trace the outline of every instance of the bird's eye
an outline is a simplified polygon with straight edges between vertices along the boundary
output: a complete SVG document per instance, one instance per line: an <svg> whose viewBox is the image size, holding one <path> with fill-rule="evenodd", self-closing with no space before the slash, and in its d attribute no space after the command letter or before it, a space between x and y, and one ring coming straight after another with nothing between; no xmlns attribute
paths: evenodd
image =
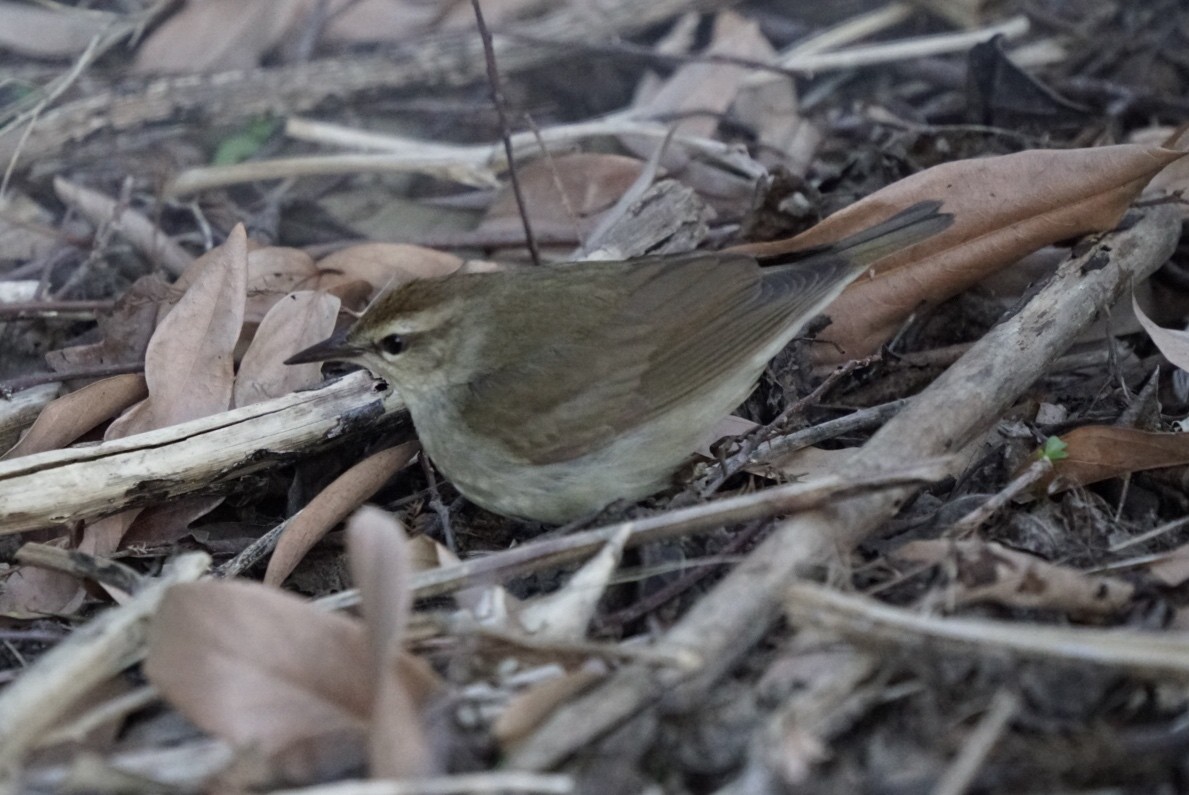
<svg viewBox="0 0 1189 795"><path fill-rule="evenodd" d="M389 356L396 356L403 352L405 348L406 342L403 336L396 334L391 334L379 339L378 346L381 352Z"/></svg>

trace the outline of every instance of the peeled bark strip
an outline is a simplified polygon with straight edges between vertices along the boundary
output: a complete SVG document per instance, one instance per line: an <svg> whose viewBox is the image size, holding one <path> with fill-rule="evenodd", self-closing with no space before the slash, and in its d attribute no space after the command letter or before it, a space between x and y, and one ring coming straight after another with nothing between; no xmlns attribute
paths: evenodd
<svg viewBox="0 0 1189 795"><path fill-rule="evenodd" d="M0 462L0 535L88 519L201 491L206 493L258 469L275 464L347 435L375 427L383 416L404 407L394 390L378 391L378 383L369 374L356 372L322 389L289 395L238 409L88 447L52 451Z"/></svg>

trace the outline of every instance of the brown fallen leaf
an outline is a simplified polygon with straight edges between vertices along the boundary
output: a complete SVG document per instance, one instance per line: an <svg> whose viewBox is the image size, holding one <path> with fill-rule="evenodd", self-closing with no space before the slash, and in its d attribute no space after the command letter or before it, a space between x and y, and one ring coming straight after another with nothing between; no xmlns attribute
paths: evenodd
<svg viewBox="0 0 1189 795"><path fill-rule="evenodd" d="M85 594L76 579L63 573L21 564L12 568L4 577L0 591L0 616L21 619L40 618L52 615L71 616L82 606ZM69 539L64 537L45 542L53 545L66 548L70 545Z"/></svg>
<svg viewBox="0 0 1189 795"><path fill-rule="evenodd" d="M368 508L348 522L348 553L360 592L366 623L325 611L283 592L253 582L212 580L175 587L167 593L150 627L145 674L169 702L198 726L235 746L240 753L251 750L264 754L273 770L299 781L358 766L366 739L372 750L372 775L386 777L423 775L437 771L422 729L422 715L442 689L442 682L424 662L402 651L401 643L412 606L410 568L401 527L386 513Z"/></svg>
<svg viewBox="0 0 1189 795"><path fill-rule="evenodd" d="M284 36L298 24L311 7L309 0L276 0L266 3L244 3L237 0L193 0L158 27L144 42L138 50L133 70L140 73L163 72L187 73L220 70L252 68L258 66L261 57L280 42Z"/></svg>
<svg viewBox="0 0 1189 795"><path fill-rule="evenodd" d="M149 275L139 279L118 299L110 312L99 316L97 320L100 342L77 345L46 353L45 360L52 370L65 373L81 368L121 364L135 364L143 361L148 343L159 320L180 294L174 295L169 285L156 275Z"/></svg>
<svg viewBox="0 0 1189 795"><path fill-rule="evenodd" d="M633 105L633 115L638 118L653 118L672 122L680 133L710 139L753 70L743 66L712 62L693 62L680 67L664 82L636 99ZM749 58L761 61L776 54L770 43L760 32L758 24L732 11L723 11L715 16L710 45L703 50L703 55ZM624 136L625 144L638 154L647 155L655 148L655 142L649 142L639 149L632 144L631 136Z"/></svg>
<svg viewBox="0 0 1189 795"><path fill-rule="evenodd" d="M371 284L377 292L390 285L416 279L448 275L463 266L463 260L451 254L416 245L387 243L365 243L342 249L318 261L318 282L310 288L324 290L362 280Z"/></svg>
<svg viewBox="0 0 1189 795"><path fill-rule="evenodd" d="M247 289L247 300L245 308L245 323L260 323L271 308L287 294L300 290L318 289L319 271L312 257L301 249L273 246L268 246L252 250L248 254Z"/></svg>
<svg viewBox="0 0 1189 795"><path fill-rule="evenodd" d="M545 234L573 234L581 241L597 224L602 213L610 209L631 186L646 165L638 159L619 155L590 153L576 153L535 160L518 167L518 176L528 213L535 230ZM478 228L491 233L515 233L523 230L519 207L511 187L505 187L494 199Z"/></svg>
<svg viewBox="0 0 1189 795"><path fill-rule="evenodd" d="M368 630L374 688L374 703L369 730L369 767L372 778L401 778L431 775L439 770L422 729L416 699L406 689L406 676L400 665L405 634L413 605L411 562L404 529L390 514L373 507L364 507L357 511L346 524L352 577L361 594L361 611Z"/></svg>
<svg viewBox="0 0 1189 795"><path fill-rule="evenodd" d="M1047 484L1047 491L1051 494L1134 472L1189 464L1189 433L1152 432L1121 426L1088 425L1077 428L1060 437L1066 446L1064 458L1054 461L1052 477Z"/></svg>
<svg viewBox="0 0 1189 795"><path fill-rule="evenodd" d="M56 399L46 406L18 443L0 458L1 460L64 447L148 395L144 377L139 374L124 374L97 381Z"/></svg>
<svg viewBox="0 0 1189 795"><path fill-rule="evenodd" d="M954 224L938 235L877 262L873 277L856 280L827 310L833 323L818 337L833 344L817 348L824 362L839 357L835 344L850 358L874 353L911 314L956 295L996 270L1045 245L1114 227L1147 182L1165 166L1182 158L1186 153L1157 146L1126 145L1068 150L1032 150L1009 155L945 163L901 180L832 215L808 231L790 240L742 246L735 250L766 256L828 243L883 220L920 200L942 200L942 210L954 215Z"/></svg>
<svg viewBox="0 0 1189 795"><path fill-rule="evenodd" d="M895 551L895 557L916 563L937 564L950 563L955 573L949 598L959 604L990 602L1011 607L1051 609L1082 616L1107 616L1119 613L1130 605L1135 592L1134 586L1120 578L1086 574L1066 566L1054 564L1027 553L1009 549L997 543L980 541L952 541L939 539L912 541Z"/></svg>
<svg viewBox="0 0 1189 795"><path fill-rule="evenodd" d="M253 583L237 581L205 581L174 586L164 598L149 631L145 674L165 698L199 727L238 746L253 746L270 755L306 738L347 733L363 740L372 707L367 640L362 625L345 616L318 610L294 596Z"/></svg>
<svg viewBox="0 0 1189 795"><path fill-rule="evenodd" d="M104 439L118 438L195 419L229 408L233 384L233 352L241 330L244 306L247 262L247 236L242 224L233 229L225 243L200 258L189 271L187 290L156 328L145 352L145 377L149 396L126 412L109 426ZM109 555L117 549L140 511L130 511L101 519L85 528L80 548L94 555ZM183 528L196 514L197 506L189 505L176 515L172 526L161 513L169 508L157 508L152 517L153 532L167 536Z"/></svg>
<svg viewBox="0 0 1189 795"><path fill-rule="evenodd" d="M230 405L233 383L233 353L242 326L246 292L247 240L242 223L232 231L223 245L212 251L182 297L156 328L146 350L144 371L150 397L114 424L107 438L118 438L129 434L176 424L226 410Z"/></svg>
<svg viewBox="0 0 1189 795"><path fill-rule="evenodd" d="M299 291L289 295L272 307L261 323L242 359L234 385L233 406L240 407L316 385L322 381L320 364L286 366L284 361L298 351L330 336L334 329L340 306L340 299L327 293L312 291Z"/></svg>
<svg viewBox="0 0 1189 795"><path fill-rule="evenodd" d="M510 749L536 729L556 708L606 678L607 673L600 664L595 663L536 683L512 698L492 726L492 736L505 752Z"/></svg>
<svg viewBox="0 0 1189 795"><path fill-rule="evenodd" d="M279 539L275 550L269 561L264 578L264 583L279 587L309 550L337 524L357 508L397 472L409 464L420 449L416 442L408 442L373 454L357 463L333 481L291 519Z"/></svg>

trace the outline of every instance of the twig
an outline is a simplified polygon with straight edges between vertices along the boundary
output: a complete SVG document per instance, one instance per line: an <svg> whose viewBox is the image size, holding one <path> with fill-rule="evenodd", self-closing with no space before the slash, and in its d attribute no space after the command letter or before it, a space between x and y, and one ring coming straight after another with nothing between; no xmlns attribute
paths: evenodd
<svg viewBox="0 0 1189 795"><path fill-rule="evenodd" d="M714 529L722 526L815 508L845 495L930 482L946 467L945 461L924 461L902 469L857 479L849 476L831 475L804 483L785 484L743 496L727 498L642 519L631 520L544 541L537 541L487 556L417 573L413 577L412 586L417 597L424 598L446 594L470 584L492 582L585 559L600 550L626 528L630 531L628 546ZM358 591L350 590L319 599L319 605L329 610L350 607L358 603Z"/></svg>
<svg viewBox="0 0 1189 795"><path fill-rule="evenodd" d="M983 765L1009 723L1019 710L1020 700L1013 692L1002 687L994 697L989 708L967 740L963 747L932 791L933 795L963 795L973 783L978 771Z"/></svg>
<svg viewBox="0 0 1189 795"><path fill-rule="evenodd" d="M817 584L800 582L789 587L785 604L791 620L796 626L811 626L840 634L857 642L903 649L927 649L931 656L945 651L983 656L1006 653L1036 659L1095 665L1148 677L1166 676L1189 682L1189 638L1172 632L1125 629L1099 629L1044 625L1017 621L949 618L925 615L868 598L845 594Z"/></svg>
<svg viewBox="0 0 1189 795"><path fill-rule="evenodd" d="M770 460L842 435L879 426L897 413L909 402L906 398L858 410L841 417L790 433L761 440L752 447L745 447L722 462L715 463L698 486L700 493L710 494L716 491L727 478L750 465L761 465Z"/></svg>
<svg viewBox="0 0 1189 795"><path fill-rule="evenodd" d="M111 300L38 300L0 303L0 318L8 319L41 318L58 318L66 320L92 319L97 313L110 310L115 302Z"/></svg>
<svg viewBox="0 0 1189 795"><path fill-rule="evenodd" d="M238 553L235 557L216 568L212 575L217 578L230 578L237 577L252 567L275 549L279 539L292 519L290 517L269 530Z"/></svg>
<svg viewBox="0 0 1189 795"><path fill-rule="evenodd" d="M568 795L577 789L572 776L556 774L529 774L513 771L464 774L445 777L403 781L390 780L348 781L299 789L274 790L272 795L471 795L480 795L504 793L539 793L543 795Z"/></svg>
<svg viewBox="0 0 1189 795"><path fill-rule="evenodd" d="M942 534L947 538L966 538L975 532L996 513L1001 510L1015 497L1042 480L1052 472L1052 462L1047 456L1032 463L1028 468L989 499L963 516Z"/></svg>
<svg viewBox="0 0 1189 795"><path fill-rule="evenodd" d="M540 253L534 236L528 211L518 177L505 107L506 101L501 87L491 34L485 23L479 0L470 0L483 46L492 102L498 114L511 185L518 206L525 232L526 242L533 264L537 266L541 265Z"/></svg>
<svg viewBox="0 0 1189 795"><path fill-rule="evenodd" d="M20 563L66 574L79 579L89 579L129 594L136 594L145 583L145 578L133 569L119 562L91 555L78 550L70 550L44 544L31 542L23 545L15 554L15 558Z"/></svg>

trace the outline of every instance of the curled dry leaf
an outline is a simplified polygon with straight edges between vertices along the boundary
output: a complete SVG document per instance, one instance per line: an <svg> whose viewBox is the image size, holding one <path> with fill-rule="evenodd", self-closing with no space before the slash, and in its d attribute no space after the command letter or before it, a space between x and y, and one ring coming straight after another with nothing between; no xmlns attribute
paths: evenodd
<svg viewBox="0 0 1189 795"><path fill-rule="evenodd" d="M1060 437L1066 446L1064 458L1053 462L1053 473L1046 487L1050 494L1124 475L1127 473L1189 464L1189 434L1145 431L1133 428L1116 426L1091 425L1077 428Z"/></svg>
<svg viewBox="0 0 1189 795"><path fill-rule="evenodd" d="M335 526L371 496L392 476L411 462L420 448L415 442L408 442L373 454L357 463L337 478L289 521L268 564L264 579L265 584L279 586L311 548Z"/></svg>
<svg viewBox="0 0 1189 795"><path fill-rule="evenodd" d="M878 222L921 200L943 200L942 210L954 215L954 223L942 233L876 263L873 277L856 280L828 309L833 322L819 338L839 346L849 358L875 352L912 313L946 300L1030 252L1051 243L1113 228L1148 181L1167 165L1181 159L1186 153L1161 147L1130 144L1089 149L1042 150L942 164L892 184L832 216L805 233L787 241L743 246L735 249L757 254L774 254L831 242ZM840 356L832 344L817 347L823 358Z"/></svg>
<svg viewBox="0 0 1189 795"><path fill-rule="evenodd" d="M340 305L339 298L323 292L299 291L289 295L273 306L261 323L242 359L235 383L233 405L240 407L318 384L322 380L319 363L287 366L284 361L298 351L330 336L334 329Z"/></svg>
<svg viewBox="0 0 1189 795"><path fill-rule="evenodd" d="M538 637L556 640L577 640L585 637L588 625L621 559L624 546L631 530L627 527L606 543L600 551L580 568L559 591L525 602L517 616L520 623L527 631Z"/></svg>
<svg viewBox="0 0 1189 795"><path fill-rule="evenodd" d="M371 649L375 701L369 735L370 773L377 778L400 778L433 774L437 768L421 725L415 698L406 689L405 674L400 665L403 641L413 604L411 584L412 567L404 529L390 514L372 507L363 507L347 523L348 546L352 575L361 595L361 607Z"/></svg>
<svg viewBox="0 0 1189 795"><path fill-rule="evenodd" d="M19 442L1 458L6 459L64 447L148 395L143 375L137 374L123 374L92 383L74 392L61 396L46 406Z"/></svg>
<svg viewBox="0 0 1189 795"><path fill-rule="evenodd" d="M1134 314L1155 345L1165 357L1174 365L1183 370L1189 370L1189 331L1165 329L1158 325L1147 316L1133 296L1132 307Z"/></svg>
<svg viewBox="0 0 1189 795"><path fill-rule="evenodd" d="M939 564L951 560L956 574L952 587L952 599L959 603L990 602L1011 607L1053 609L1079 616L1106 616L1118 614L1130 605L1135 592L1134 586L1119 578L1086 574L1068 567L1050 563L1030 554L1009 549L993 542L973 541L922 540L910 542L896 551L896 557L916 563Z"/></svg>
<svg viewBox="0 0 1189 795"><path fill-rule="evenodd" d="M321 611L295 597L254 583L234 581L205 581L174 586L164 598L150 628L144 673L170 703L201 728L240 747L255 747L270 755L307 738L348 733L362 740L372 709L367 643L362 625L344 616Z"/></svg>

